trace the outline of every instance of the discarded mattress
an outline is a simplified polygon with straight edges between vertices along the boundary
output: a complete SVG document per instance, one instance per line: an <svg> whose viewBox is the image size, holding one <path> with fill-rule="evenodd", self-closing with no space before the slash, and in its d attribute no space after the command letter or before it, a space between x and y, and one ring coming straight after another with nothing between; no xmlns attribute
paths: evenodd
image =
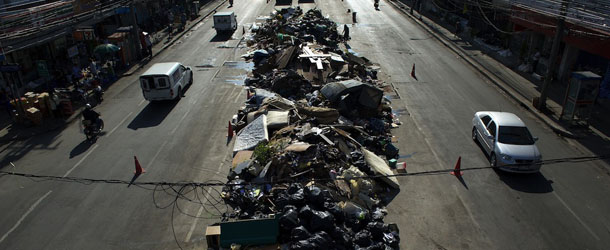
<svg viewBox="0 0 610 250"><path fill-rule="evenodd" d="M289 123L289 111L268 111L267 114L267 128L270 129L277 129L282 128L288 125Z"/></svg>
<svg viewBox="0 0 610 250"><path fill-rule="evenodd" d="M261 142L268 140L268 132L267 128L266 115L261 115L250 124L249 124L237 134L237 137L234 146L233 152L236 152L244 150L249 150L254 148Z"/></svg>

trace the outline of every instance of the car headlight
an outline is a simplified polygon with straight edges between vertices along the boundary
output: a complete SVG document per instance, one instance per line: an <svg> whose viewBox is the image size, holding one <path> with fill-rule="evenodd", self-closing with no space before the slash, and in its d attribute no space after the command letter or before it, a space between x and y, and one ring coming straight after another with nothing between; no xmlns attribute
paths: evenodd
<svg viewBox="0 0 610 250"><path fill-rule="evenodd" d="M504 154L500 154L502 160L506 162L512 162L513 160L513 158L509 155Z"/></svg>

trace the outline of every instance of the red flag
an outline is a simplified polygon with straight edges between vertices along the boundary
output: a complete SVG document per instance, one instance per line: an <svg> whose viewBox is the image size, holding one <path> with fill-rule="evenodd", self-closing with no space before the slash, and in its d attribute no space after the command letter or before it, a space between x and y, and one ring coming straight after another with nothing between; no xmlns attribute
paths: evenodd
<svg viewBox="0 0 610 250"><path fill-rule="evenodd" d="M411 72L411 76L417 80L418 80L415 74L415 64L413 64L412 71Z"/></svg>

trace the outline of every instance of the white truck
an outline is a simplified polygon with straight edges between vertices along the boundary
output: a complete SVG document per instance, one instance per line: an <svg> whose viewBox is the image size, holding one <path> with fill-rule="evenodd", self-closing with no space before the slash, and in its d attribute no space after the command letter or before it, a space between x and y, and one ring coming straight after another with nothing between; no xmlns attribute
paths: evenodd
<svg viewBox="0 0 610 250"><path fill-rule="evenodd" d="M233 12L219 12L213 15L214 25L213 27L217 30L218 33L234 31L237 29L237 25L236 16Z"/></svg>

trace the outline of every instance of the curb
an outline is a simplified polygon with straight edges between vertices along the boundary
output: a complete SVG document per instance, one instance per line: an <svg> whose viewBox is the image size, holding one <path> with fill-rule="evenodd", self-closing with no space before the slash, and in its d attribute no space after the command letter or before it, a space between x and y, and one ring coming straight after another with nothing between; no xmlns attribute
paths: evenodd
<svg viewBox="0 0 610 250"><path fill-rule="evenodd" d="M509 84L507 84L469 57L463 54L466 52L458 46L448 41L431 28L424 22L420 20L406 11L406 5L400 6L393 0L388 1L396 8L415 22L439 41L463 59L470 65L489 80L506 93L523 107L552 129L551 130L560 135L569 138L577 138L574 134L566 130L547 116L537 110L529 105L529 101L522 96L516 93Z"/></svg>
<svg viewBox="0 0 610 250"><path fill-rule="evenodd" d="M171 46L185 34L189 31L196 25L208 17L213 13L215 13L218 8L219 8L227 2L227 0L222 0L221 2L208 13L204 15L194 22L183 31L174 37L171 41L166 44L158 51L151 56L149 60L151 60L158 55ZM137 71L142 68L142 63L147 59L142 59L138 64L133 66L134 67L138 67L130 73L128 71L122 75L123 77L131 75Z"/></svg>

